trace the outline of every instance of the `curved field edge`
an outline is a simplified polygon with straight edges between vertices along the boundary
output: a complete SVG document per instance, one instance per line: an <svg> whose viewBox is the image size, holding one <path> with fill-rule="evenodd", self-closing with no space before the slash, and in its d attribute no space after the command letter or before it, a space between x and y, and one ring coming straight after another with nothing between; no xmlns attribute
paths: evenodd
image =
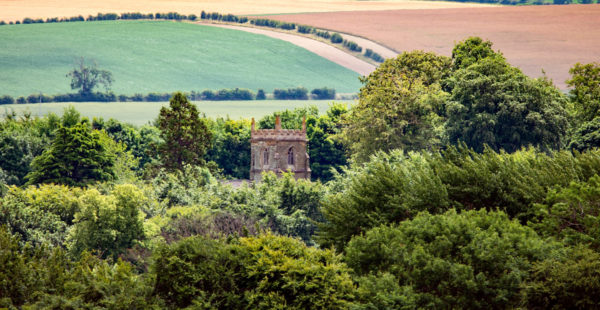
<svg viewBox="0 0 600 310"><path fill-rule="evenodd" d="M95 60L100 68L112 71L115 81L111 90L118 94L184 91L211 89L235 88L262 89L270 93L274 88L282 88L302 86L309 89L323 87L335 88L340 93L356 93L360 87L359 74L338 65L304 49L287 42L241 31L211 27L179 22L159 21L107 21L46 24L13 25L0 27L0 70L0 94L15 96L26 96L33 93L57 94L70 92L69 79L65 76L79 57Z"/></svg>
<svg viewBox="0 0 600 310"><path fill-rule="evenodd" d="M368 38L399 51L423 50L451 56L452 47L458 42L470 36L478 36L492 41L495 49L499 49L510 63L522 69L525 74L534 77L541 76L543 69L559 88L566 89L565 80L569 78L569 70L576 62L587 63L599 60L600 50L600 4L562 6L558 5L427 10L407 10L348 12L267 16L268 18L285 22L300 23L316 27L344 32Z"/></svg>
<svg viewBox="0 0 600 310"><path fill-rule="evenodd" d="M53 113L61 115L66 107L72 106L87 118L100 117L107 119L112 118L135 125L143 125L153 121L158 115L161 107L168 106L169 102L111 102L107 103L89 102L79 102L75 103L57 103L23 104L0 105L0 118L13 111L19 116L29 112L33 117ZM349 104L356 102L351 100L261 100L259 101L194 101L200 112L208 117L228 117L232 119L249 118L253 117L257 119L275 112L316 105L320 113L325 113L333 102Z"/></svg>
<svg viewBox="0 0 600 310"><path fill-rule="evenodd" d="M21 20L26 17L37 18L67 17L81 15L94 15L99 12L106 13L112 12L116 13L135 12L147 13L166 12L178 12L184 14L194 14L199 15L201 11L237 14L266 14L343 11L374 10L456 8L489 6L489 4L448 2L444 1L422 1L400 0L374 1L336 0L257 0L250 1L244 0L182 0L176 1L154 0L105 0L101 1L91 0L56 0L52 1L42 0L0 0L0 20L11 21Z"/></svg>

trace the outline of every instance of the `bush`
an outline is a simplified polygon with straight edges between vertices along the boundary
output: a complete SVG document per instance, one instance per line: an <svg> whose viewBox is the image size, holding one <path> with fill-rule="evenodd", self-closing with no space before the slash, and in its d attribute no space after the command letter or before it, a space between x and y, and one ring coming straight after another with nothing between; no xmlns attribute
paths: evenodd
<svg viewBox="0 0 600 310"><path fill-rule="evenodd" d="M298 25L297 30L300 33L306 34L310 34L313 30L315 28L308 26L302 25Z"/></svg>
<svg viewBox="0 0 600 310"><path fill-rule="evenodd" d="M20 104L24 104L27 103L27 99L26 98L21 96L22 97L17 98L16 103Z"/></svg>
<svg viewBox="0 0 600 310"><path fill-rule="evenodd" d="M335 95L336 93L335 89L332 89L325 87L322 88L314 89L311 92L313 99L319 100L334 99L335 99Z"/></svg>
<svg viewBox="0 0 600 310"><path fill-rule="evenodd" d="M308 98L308 91L306 88L302 87L298 87L296 88L290 88L286 90L280 89L275 89L273 94L275 99L284 100L307 100Z"/></svg>
<svg viewBox="0 0 600 310"><path fill-rule="evenodd" d="M331 38L331 34L327 31L318 31L317 30L316 35L325 39L329 39Z"/></svg>
<svg viewBox="0 0 600 310"><path fill-rule="evenodd" d="M332 34L330 39L332 43L337 44L341 43L343 42L343 38L339 33L335 33L333 34Z"/></svg>
<svg viewBox="0 0 600 310"><path fill-rule="evenodd" d="M0 105L5 104L14 104L15 102L14 98L10 96L6 95L0 97Z"/></svg>
<svg viewBox="0 0 600 310"><path fill-rule="evenodd" d="M145 96L144 100L150 102L154 102L169 101L172 95L169 93L150 93Z"/></svg>
<svg viewBox="0 0 600 310"><path fill-rule="evenodd" d="M266 97L265 93L263 89L259 89L257 92L256 96L256 100L265 100L266 98Z"/></svg>
<svg viewBox="0 0 600 310"><path fill-rule="evenodd" d="M365 54L365 56L370 58L376 61L377 62L384 62L385 60L382 56L370 49L366 49Z"/></svg>
<svg viewBox="0 0 600 310"><path fill-rule="evenodd" d="M348 41L344 40L344 46L350 50L352 51L359 52L359 53L362 52L362 47L361 47L356 43L352 41Z"/></svg>

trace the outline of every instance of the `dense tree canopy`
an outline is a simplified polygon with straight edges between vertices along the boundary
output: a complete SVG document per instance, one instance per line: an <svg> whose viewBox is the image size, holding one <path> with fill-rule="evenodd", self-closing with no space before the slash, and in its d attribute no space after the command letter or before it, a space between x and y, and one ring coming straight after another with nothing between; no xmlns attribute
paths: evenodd
<svg viewBox="0 0 600 310"><path fill-rule="evenodd" d="M56 135L51 146L47 149L39 156L35 158L31 164L32 170L27 176L28 184L47 183L52 183L69 185L74 186L84 186L97 181L111 180L114 176L113 166L114 164L114 155L107 152L105 146L101 142L100 133L92 130L87 122L82 122L72 127L66 127L62 126L56 130Z"/></svg>
<svg viewBox="0 0 600 310"><path fill-rule="evenodd" d="M364 84L359 95L359 103L353 107L345 119L341 137L351 152L354 159L361 162L365 161L373 154L379 150L387 151L397 148L409 150L430 149L440 144L443 106L448 94L442 90L441 80L450 74L450 58L420 51L403 53L394 59L388 59L366 78L362 80Z"/></svg>
<svg viewBox="0 0 600 310"><path fill-rule="evenodd" d="M451 98L446 107L447 115L446 130L450 143L464 142L470 147L481 152L486 144L493 149L513 152L524 146L532 145L544 148L559 149L564 145L566 132L569 124L566 108L567 102L565 96L546 79L532 79L526 76L518 69L510 66L499 54L481 59L467 67L457 70L447 83L452 89Z"/></svg>
<svg viewBox="0 0 600 310"><path fill-rule="evenodd" d="M558 242L549 241L540 237L531 229L509 219L503 212L471 211L461 213L451 210L441 215L431 215L423 212L413 219L392 227L382 226L369 231L365 235L353 238L347 246L345 260L354 271L360 275L380 275L384 281L388 277L395 279L399 287L404 289L404 301L409 300L415 304L388 304L386 308L444 308L495 309L517 307L520 303L519 287L527 280L533 263L555 256L562 247Z"/></svg>
<svg viewBox="0 0 600 310"><path fill-rule="evenodd" d="M160 136L163 141L159 146L159 152L162 164L166 168L170 170L176 169L181 171L185 164L197 165L201 166L205 164L205 155L210 146L211 138L211 134L204 119L200 119L196 106L190 102L183 94L178 92L174 94L170 101L169 107L162 107L158 119L157 124L160 131Z"/></svg>

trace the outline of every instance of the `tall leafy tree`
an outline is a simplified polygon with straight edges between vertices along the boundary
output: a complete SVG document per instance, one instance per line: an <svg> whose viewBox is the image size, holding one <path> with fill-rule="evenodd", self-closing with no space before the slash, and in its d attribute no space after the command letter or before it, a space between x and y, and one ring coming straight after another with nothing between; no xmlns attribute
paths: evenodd
<svg viewBox="0 0 600 310"><path fill-rule="evenodd" d="M205 164L204 156L210 147L211 139L211 134L205 121L199 117L199 113L196 107L182 93L176 92L171 99L169 108L165 107L161 108L158 120L158 125L160 132L160 136L164 142L159 145L159 152L163 166L169 170L182 170L185 164L204 166Z"/></svg>
<svg viewBox="0 0 600 310"><path fill-rule="evenodd" d="M600 63L595 63L583 64L577 63L574 67L570 69L571 79L566 83L573 88L570 92L570 98L574 108L574 113L576 125L571 139L570 148L582 151L591 148L600 147Z"/></svg>
<svg viewBox="0 0 600 310"><path fill-rule="evenodd" d="M600 116L600 63L594 62L596 63L583 64L577 63L569 71L571 75L571 79L566 81L568 86L573 87L570 94L575 107L576 113L579 119L584 122L590 121L599 116Z"/></svg>
<svg viewBox="0 0 600 310"><path fill-rule="evenodd" d="M353 158L360 162L364 162L373 154L379 150L387 151L396 148L415 150L434 147L440 143L443 107L447 94L442 88L440 82L450 74L450 58L420 51L415 51L408 53L404 53L394 59L388 59L366 78L362 80L364 84L359 95L359 103L354 106L344 121L344 127L340 136L348 146Z"/></svg>
<svg viewBox="0 0 600 310"><path fill-rule="evenodd" d="M113 82L112 73L106 70L98 69L95 62L90 65L86 65L85 60L82 56L73 70L70 71L66 76L71 78L71 89L77 89L82 96L88 96L92 93L94 88L100 84L104 86L107 91Z"/></svg>
<svg viewBox="0 0 600 310"><path fill-rule="evenodd" d="M113 155L108 153L101 141L100 133L92 130L89 124L85 121L71 127L60 126L56 131L56 135L50 147L39 156L35 158L31 164L32 171L26 177L28 180L27 184L48 183L62 184L72 186L84 186L97 181L103 181L112 179L114 175L113 167L114 163Z"/></svg>
<svg viewBox="0 0 600 310"><path fill-rule="evenodd" d="M446 126L446 133L451 144L462 141L479 152L483 151L485 144L496 150L512 152L522 147L531 145L545 148L558 149L564 145L566 132L569 124L566 108L567 102L565 96L545 78L533 79L526 76L518 69L509 65L501 54L495 54L478 60L467 67L458 69L447 82L452 91L450 100L446 106L447 119Z"/></svg>

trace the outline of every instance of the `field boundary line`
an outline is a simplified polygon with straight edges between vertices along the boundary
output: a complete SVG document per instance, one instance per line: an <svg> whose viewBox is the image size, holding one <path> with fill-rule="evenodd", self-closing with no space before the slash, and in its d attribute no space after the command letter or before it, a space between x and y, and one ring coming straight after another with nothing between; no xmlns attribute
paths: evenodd
<svg viewBox="0 0 600 310"><path fill-rule="evenodd" d="M376 69L376 65L360 57L356 57L359 53L351 53L333 44L329 44L323 40L318 40L309 36L301 35L295 32L285 31L279 31L257 27L243 26L239 24L220 23L208 22L195 22L195 24L229 29L264 35L273 38L289 42L305 49L342 66L363 75L368 75Z"/></svg>

